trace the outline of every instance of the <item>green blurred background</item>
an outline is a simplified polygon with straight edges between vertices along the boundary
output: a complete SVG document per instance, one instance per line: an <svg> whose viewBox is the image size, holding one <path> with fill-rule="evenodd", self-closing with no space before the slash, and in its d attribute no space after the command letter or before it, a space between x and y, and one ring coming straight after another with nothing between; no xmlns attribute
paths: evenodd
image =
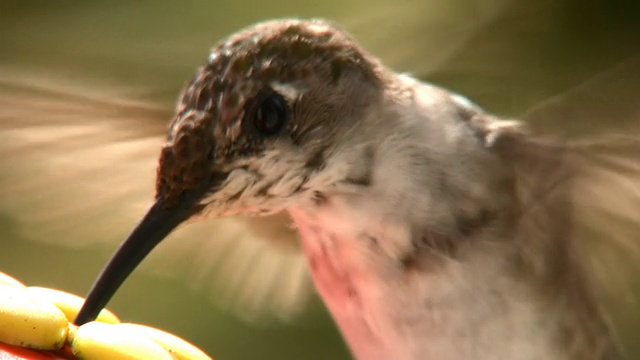
<svg viewBox="0 0 640 360"><path fill-rule="evenodd" d="M0 66L23 66L44 69L65 76L91 81L98 79L145 89L144 98L171 106L183 84L206 58L208 49L226 35L252 23L276 17L324 17L344 25L370 52L382 58L389 66L462 93L490 111L505 116L526 116L536 126L563 134L589 133L616 126L635 126L639 123L640 65L640 3L633 0L544 0L540 1L492 0L406 1L332 0L322 2L165 0L143 1L108 0L89 2L63 0L20 1L0 0ZM205 294L192 290L179 279L167 280L138 271L125 284L109 306L124 319L158 326L187 338L218 359L347 359L347 352L321 304L316 300L305 314L291 323L249 324L213 305ZM105 247L74 249L35 242L22 238L11 213L0 215L0 268L30 284L54 287L83 295L114 249ZM640 354L634 340L640 330L630 321L622 326L629 349Z"/></svg>

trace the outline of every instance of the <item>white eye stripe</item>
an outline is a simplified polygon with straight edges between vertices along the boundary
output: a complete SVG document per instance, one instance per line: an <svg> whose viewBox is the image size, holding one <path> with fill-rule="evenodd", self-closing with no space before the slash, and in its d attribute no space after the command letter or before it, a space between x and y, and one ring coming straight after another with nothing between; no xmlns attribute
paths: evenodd
<svg viewBox="0 0 640 360"><path fill-rule="evenodd" d="M286 98L289 103L299 98L303 91L300 89L289 83L282 83L274 81L269 84L274 90Z"/></svg>

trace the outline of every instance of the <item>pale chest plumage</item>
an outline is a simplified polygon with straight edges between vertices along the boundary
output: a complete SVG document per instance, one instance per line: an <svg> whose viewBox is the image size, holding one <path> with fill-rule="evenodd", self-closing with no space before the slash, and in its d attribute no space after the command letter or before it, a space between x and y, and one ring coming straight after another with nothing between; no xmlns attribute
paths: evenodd
<svg viewBox="0 0 640 360"><path fill-rule="evenodd" d="M292 216L299 231L316 286L354 354L359 359L436 359L440 360L489 359L557 359L555 355L547 352L553 347L549 344L554 326L547 318L554 315L538 310L526 287L505 275L506 267L494 258L502 249L481 249L473 245L461 249L459 260L435 258L428 254L410 267L380 243L407 242L411 240L383 238L377 236L399 235L402 231L379 231L384 227L372 220L370 228L359 230L323 222L342 218L347 223L349 215L332 209L325 212L314 212L314 219L299 211L292 211Z"/></svg>

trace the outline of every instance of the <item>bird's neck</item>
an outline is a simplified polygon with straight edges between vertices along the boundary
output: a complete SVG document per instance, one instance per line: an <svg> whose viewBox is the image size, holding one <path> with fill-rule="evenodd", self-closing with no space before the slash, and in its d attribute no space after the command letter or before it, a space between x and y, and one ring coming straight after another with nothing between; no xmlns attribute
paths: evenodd
<svg viewBox="0 0 640 360"><path fill-rule="evenodd" d="M378 141L367 171L360 162L355 173L368 175L360 190L341 190L338 185L334 194L323 194L322 201L288 210L299 232L315 285L357 359L456 359L563 359L616 359L606 327L574 255L571 238L570 204L557 181L565 174L555 174L544 166L539 171L524 163L527 172L521 176L503 159L456 140L463 127L437 133L427 123L443 119L427 119L426 130L418 126L403 135L401 126L390 132L404 143L384 140ZM416 144L405 145L414 133ZM430 137L425 146L418 141L426 136ZM563 169L563 164L551 164L551 168ZM538 185L518 184L523 179ZM446 117L454 116L456 112L447 110Z"/></svg>
<svg viewBox="0 0 640 360"><path fill-rule="evenodd" d="M588 299L579 299L588 303L572 303L572 297L590 295L561 290L563 285L575 290L575 284L564 284L556 288L542 286L522 272L519 256L513 247L481 238L455 247L455 253L415 249L410 253L405 252L413 240L408 229L383 219L370 219L369 226L357 230L346 223L363 221L337 207L329 207L311 214L301 210L289 211L299 232L315 285L353 353L359 359L457 359L605 359L603 352L608 338L601 337L606 331L600 322L585 318L582 313L591 311Z"/></svg>

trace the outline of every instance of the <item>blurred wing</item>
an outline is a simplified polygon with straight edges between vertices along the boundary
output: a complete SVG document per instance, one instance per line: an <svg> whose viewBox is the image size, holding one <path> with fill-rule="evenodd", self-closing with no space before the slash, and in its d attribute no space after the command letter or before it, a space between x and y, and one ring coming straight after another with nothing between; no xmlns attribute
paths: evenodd
<svg viewBox="0 0 640 360"><path fill-rule="evenodd" d="M276 317L282 320L290 320L304 309L313 294L311 281L305 260L298 248L297 235L291 227L288 215L282 213L274 216L250 218L234 218L190 223L180 228L167 240L160 244L152 258L144 266L156 273L176 276L181 268L180 279L187 279L194 288L211 289L211 299L231 308L238 315L247 320L253 321Z"/></svg>
<svg viewBox="0 0 640 360"><path fill-rule="evenodd" d="M636 56L600 73L571 89L555 96L528 111L524 116L531 126L546 133L558 133L571 141L572 159L578 173L570 188L575 216L574 221L575 241L588 269L595 280L596 290L630 353L636 353L640 350L635 339L640 321L640 279L638 275L640 271L640 56Z"/></svg>
<svg viewBox="0 0 640 360"><path fill-rule="evenodd" d="M599 135L604 136L611 133L624 134L640 136L640 53L619 63L612 67L602 71L578 85L568 90L554 96L529 109L523 116L534 127L544 129L554 129L557 134L559 129L564 136L579 137Z"/></svg>
<svg viewBox="0 0 640 360"><path fill-rule="evenodd" d="M390 6L389 2L376 3L372 2L360 8L357 16L345 17L342 22L353 31L371 53L381 55L384 63L393 68L407 68L414 74L426 75L437 71L444 66L473 40L482 29L493 22L513 6L510 0L481 1L477 0L452 0L445 3L434 1L420 1L398 2Z"/></svg>
<svg viewBox="0 0 640 360"><path fill-rule="evenodd" d="M637 339L637 331L640 324L640 245L640 138L637 130L633 136L606 136L599 139L573 144L573 151L577 175L570 183L569 189L573 205L573 234L572 238L576 253L582 261L592 281L593 288L600 301L600 305L613 325L618 341L624 345L629 354L637 354L640 349Z"/></svg>
<svg viewBox="0 0 640 360"><path fill-rule="evenodd" d="M36 240L75 248L100 244L114 248L138 221L152 202L157 158L164 135L164 124L172 115L170 111L143 102L123 101L109 95L107 86L93 84L85 88L42 76L17 75L13 72L0 70L0 210L16 220L21 234ZM304 261L296 247L296 237L285 214L266 218L243 218L208 221L180 228L153 252L142 268L162 275L181 276L198 288L212 288L215 300L224 300L245 317L275 316L287 318L300 311L309 297L311 288Z"/></svg>

